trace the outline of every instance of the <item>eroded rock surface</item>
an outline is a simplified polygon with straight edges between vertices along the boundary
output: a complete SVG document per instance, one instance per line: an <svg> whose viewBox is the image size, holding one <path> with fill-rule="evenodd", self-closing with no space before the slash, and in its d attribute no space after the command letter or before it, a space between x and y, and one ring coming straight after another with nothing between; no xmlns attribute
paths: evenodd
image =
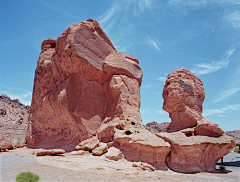
<svg viewBox="0 0 240 182"><path fill-rule="evenodd" d="M95 155L99 156L103 154L108 151L108 145L106 143L100 142L99 143L97 148L96 146L96 148L92 150L93 155Z"/></svg>
<svg viewBox="0 0 240 182"><path fill-rule="evenodd" d="M6 139L1 133L0 135L0 151L3 150L3 151L7 151L7 149L12 149L14 146L13 142L9 139Z"/></svg>
<svg viewBox="0 0 240 182"><path fill-rule="evenodd" d="M77 150L81 150L90 151L94 149L99 145L99 141L97 137L92 137L92 138L85 140L78 144L75 148Z"/></svg>
<svg viewBox="0 0 240 182"><path fill-rule="evenodd" d="M76 23L70 26L59 36L57 40L50 38L43 41L35 73L34 84L31 108L29 119L30 123L28 128L29 134L27 138L28 147L37 148L62 148L68 151L74 150L74 147L80 142L94 136L98 133L98 136L101 141L108 142L113 140L114 128L118 125L121 120L133 120L137 123L141 123L140 108L140 88L143 74L137 59L132 56L122 53L117 52L110 40L101 28L96 20L88 19L87 21Z"/></svg>
<svg viewBox="0 0 240 182"><path fill-rule="evenodd" d="M13 146L20 147L24 145L26 136L27 126L30 109L31 108L20 103L18 99L12 99L6 95L2 94L0 97L0 135L1 135L7 140L5 141L11 140Z"/></svg>
<svg viewBox="0 0 240 182"><path fill-rule="evenodd" d="M139 161L147 163L155 167L156 169L167 170L167 168L165 162L166 156L169 154L170 150L170 144L166 142L162 139L153 134L144 128L142 125L136 124L132 122L122 122L119 129L115 129L114 140L118 145L118 147L123 153L125 157L128 161L134 161L138 162Z"/></svg>
<svg viewBox="0 0 240 182"><path fill-rule="evenodd" d="M220 136L224 133L222 129L217 125L206 119L202 115L202 105L205 98L205 92L203 86L203 84L199 78L189 71L183 68L179 68L168 75L163 91L163 97L164 101L163 105L163 109L169 113L169 117L171 118L171 122L167 128L167 132L173 132L188 128L196 127L196 134L208 136Z"/></svg>
<svg viewBox="0 0 240 182"><path fill-rule="evenodd" d="M222 158L223 156L228 154L229 152L235 145L234 139L224 134L220 137L198 136L194 136L194 129L190 129L186 129L181 131L170 133L161 133L155 134L159 137L163 139L171 144L171 151L166 160L168 167L172 170L178 172L186 173L209 172L216 172L215 166L218 160Z"/></svg>
<svg viewBox="0 0 240 182"><path fill-rule="evenodd" d="M218 160L222 158L224 155L228 154L231 149L236 146L233 138L225 135L222 129L216 124L206 119L202 115L202 104L205 98L205 94L201 80L188 70L180 68L181 69L176 70L169 74L164 87L163 94L164 103L163 105L163 109L168 112L171 119L171 122L167 128L167 132L159 133L155 134L171 144L171 151L166 159L167 165L172 171L187 173L195 173L204 171L207 172L216 172L215 166Z"/></svg>

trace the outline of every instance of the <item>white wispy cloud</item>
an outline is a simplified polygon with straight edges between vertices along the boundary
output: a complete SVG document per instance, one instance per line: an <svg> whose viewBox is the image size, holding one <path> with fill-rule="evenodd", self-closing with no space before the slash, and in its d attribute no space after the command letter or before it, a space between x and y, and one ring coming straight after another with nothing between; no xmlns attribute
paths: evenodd
<svg viewBox="0 0 240 182"><path fill-rule="evenodd" d="M6 91L0 91L1 94L4 94L8 96L12 99L19 99L20 103L24 104L25 105L31 105L32 93L33 92L28 92L20 94L15 94L5 90Z"/></svg>
<svg viewBox="0 0 240 182"><path fill-rule="evenodd" d="M222 114L231 113L233 111L235 111L240 110L240 104L235 104L237 105L227 105L226 107L218 109L214 109L206 110L203 112L203 116L205 117L213 115L218 115L219 117L223 117L224 115Z"/></svg>
<svg viewBox="0 0 240 182"><path fill-rule="evenodd" d="M211 30L207 35L207 37L216 31L212 28Z"/></svg>
<svg viewBox="0 0 240 182"><path fill-rule="evenodd" d="M139 0L138 2L139 10L142 12L147 9L151 9L152 8L152 4L151 0Z"/></svg>
<svg viewBox="0 0 240 182"><path fill-rule="evenodd" d="M235 11L229 14L224 16L223 18L227 23L231 24L232 27L238 29L240 28L240 11L238 10Z"/></svg>
<svg viewBox="0 0 240 182"><path fill-rule="evenodd" d="M167 114L167 112L162 109L157 110L155 112L159 114Z"/></svg>
<svg viewBox="0 0 240 182"><path fill-rule="evenodd" d="M153 85L149 84L145 84L140 87L147 88L149 88Z"/></svg>
<svg viewBox="0 0 240 182"><path fill-rule="evenodd" d="M217 95L217 99L214 100L214 103L216 103L224 100L232 96L238 92L240 91L240 87L238 88L234 88L228 89Z"/></svg>
<svg viewBox="0 0 240 182"><path fill-rule="evenodd" d="M135 31L133 25L132 21L135 21L134 18L139 17L145 14L147 10L151 10L153 6L153 4L151 0L123 0L119 1L113 1L113 3L111 7L107 9L104 13L97 18L98 21L103 29L107 34L110 38L118 51L125 51L129 49L133 43L133 41L131 41L131 35ZM157 44L154 46L159 48Z"/></svg>
<svg viewBox="0 0 240 182"><path fill-rule="evenodd" d="M157 80L165 82L166 81L166 77L158 77Z"/></svg>
<svg viewBox="0 0 240 182"><path fill-rule="evenodd" d="M169 0L168 3L168 5L176 8L187 7L191 9L195 9L202 8L208 6L212 4L217 4L222 5L224 6L228 4L229 5L234 5L239 4L239 0Z"/></svg>
<svg viewBox="0 0 240 182"><path fill-rule="evenodd" d="M192 72L197 74L200 75L207 74L211 73L216 72L221 69L223 68L227 68L227 67L229 63L229 59L233 54L235 52L236 48L232 48L227 51L226 52L223 59L219 61L213 61L210 63L201 63L194 66L196 67L191 70Z"/></svg>
<svg viewBox="0 0 240 182"><path fill-rule="evenodd" d="M148 36L147 43L148 44L152 47L161 52L162 52L159 46L159 41L155 38L151 38L153 37Z"/></svg>

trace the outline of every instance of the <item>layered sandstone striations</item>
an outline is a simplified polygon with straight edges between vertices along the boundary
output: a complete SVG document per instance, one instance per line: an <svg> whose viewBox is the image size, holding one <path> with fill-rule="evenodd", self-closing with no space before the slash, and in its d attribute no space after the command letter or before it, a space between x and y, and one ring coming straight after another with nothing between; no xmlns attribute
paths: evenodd
<svg viewBox="0 0 240 182"><path fill-rule="evenodd" d="M114 139L115 143L115 147L116 145L123 153L125 157L128 161L144 162L149 164L153 166L157 169L163 170L167 170L167 168L165 162L166 156L169 154L170 150L170 144L162 139L156 136L150 132L141 125L133 122L128 122L126 121L121 123L119 129L115 129Z"/></svg>
<svg viewBox="0 0 240 182"><path fill-rule="evenodd" d="M2 94L0 97L0 134L2 143L5 143L2 141L6 141L8 147L6 148L11 148L15 146L18 147L23 146L25 143L26 134L28 118L29 117L30 107L24 105L20 103L18 99L12 99L6 95Z"/></svg>
<svg viewBox="0 0 240 182"><path fill-rule="evenodd" d="M87 21L74 24L70 26L59 36L57 40L50 38L43 41L40 54L35 73L33 94L29 120L30 121L28 130L29 136L27 137L28 147L41 148L61 148L67 150L73 150L76 145L82 141L98 134L98 137L101 141L108 142L113 140L114 128L118 125L120 120L133 120L137 123L141 123L140 108L140 88L143 73L136 58L126 54L117 52L110 40L101 28L96 20L88 19Z"/></svg>

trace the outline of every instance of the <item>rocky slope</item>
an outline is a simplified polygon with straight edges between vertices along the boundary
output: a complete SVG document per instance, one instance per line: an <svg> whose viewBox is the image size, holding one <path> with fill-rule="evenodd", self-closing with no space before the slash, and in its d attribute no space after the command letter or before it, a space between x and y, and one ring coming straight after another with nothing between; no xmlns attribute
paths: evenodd
<svg viewBox="0 0 240 182"><path fill-rule="evenodd" d="M226 131L225 134L234 138L236 144L240 144L240 130L235 130L233 131Z"/></svg>
<svg viewBox="0 0 240 182"><path fill-rule="evenodd" d="M150 122L145 125L143 125L145 129L146 129L153 133L153 134L162 132L166 132L167 130L167 128L169 124L169 122L158 123L155 121L151 122Z"/></svg>
<svg viewBox="0 0 240 182"><path fill-rule="evenodd" d="M22 146L25 142L28 118L30 110L30 107L24 105L20 103L18 99L12 99L6 95L2 94L0 97L0 133L2 142L5 138L9 144L9 140L16 146ZM10 148L9 145L8 148Z"/></svg>

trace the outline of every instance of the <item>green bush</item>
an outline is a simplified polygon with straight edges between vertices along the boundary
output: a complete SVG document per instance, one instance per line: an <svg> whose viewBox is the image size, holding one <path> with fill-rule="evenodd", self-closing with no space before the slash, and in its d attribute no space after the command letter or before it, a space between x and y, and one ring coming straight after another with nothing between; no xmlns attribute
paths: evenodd
<svg viewBox="0 0 240 182"><path fill-rule="evenodd" d="M240 152L238 147L236 148L234 148L234 152L239 153Z"/></svg>
<svg viewBox="0 0 240 182"><path fill-rule="evenodd" d="M39 175L35 174L34 174L31 172L23 172L19 174L16 176L16 181L21 182L35 182L39 180L40 179Z"/></svg>

